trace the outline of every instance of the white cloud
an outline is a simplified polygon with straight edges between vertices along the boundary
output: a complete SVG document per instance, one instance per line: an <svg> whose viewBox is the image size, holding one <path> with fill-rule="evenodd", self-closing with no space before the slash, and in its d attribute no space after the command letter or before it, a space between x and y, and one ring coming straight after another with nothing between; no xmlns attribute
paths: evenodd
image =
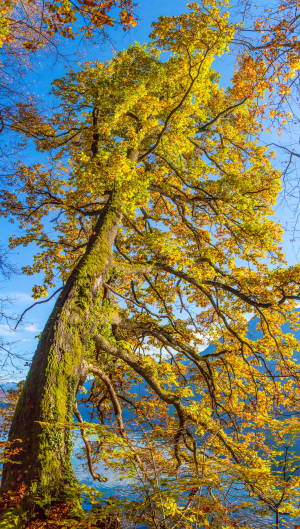
<svg viewBox="0 0 300 529"><path fill-rule="evenodd" d="M197 347L199 351L200 352L201 352L207 349L208 345L208 343L205 345L197 345Z"/></svg>
<svg viewBox="0 0 300 529"><path fill-rule="evenodd" d="M0 324L0 335L3 336L10 336L10 337L14 335L16 333L8 326L10 325L4 324Z"/></svg>
<svg viewBox="0 0 300 529"><path fill-rule="evenodd" d="M200 344L197 344L197 348L200 352L205 350L208 347L209 343L209 334L206 335L206 336L202 333L196 333L196 337L204 343Z"/></svg>
<svg viewBox="0 0 300 529"><path fill-rule="evenodd" d="M9 325L5 324L0 324L0 336L3 336L16 337L17 332L12 329ZM40 330L35 324L30 324L32 325L28 325L21 331L33 332L37 334L41 332L41 328ZM21 340L24 341L29 341L31 340L25 338ZM18 332L19 336L20 332Z"/></svg>
<svg viewBox="0 0 300 529"><path fill-rule="evenodd" d="M32 325L27 325L24 329L25 331L30 332L34 332L38 333L42 331L42 329L40 329L34 324L30 324Z"/></svg>
<svg viewBox="0 0 300 529"><path fill-rule="evenodd" d="M160 349L150 345L149 349L146 354L148 354L152 356L160 355L161 353L162 358L166 359L169 355L168 353L164 348L160 354ZM208 338L204 338L204 334L197 333L196 335L198 339L202 339L203 343L204 344L197 344L196 349L199 352L206 350L209 345L209 343ZM175 350L170 346L169 348L172 353L175 354L178 352Z"/></svg>
<svg viewBox="0 0 300 529"><path fill-rule="evenodd" d="M7 298L8 296L11 300L12 299L14 305L20 305L25 306L23 305L29 306L33 304L34 302L33 298L28 294L23 292L15 291L17 292L11 292L7 293Z"/></svg>

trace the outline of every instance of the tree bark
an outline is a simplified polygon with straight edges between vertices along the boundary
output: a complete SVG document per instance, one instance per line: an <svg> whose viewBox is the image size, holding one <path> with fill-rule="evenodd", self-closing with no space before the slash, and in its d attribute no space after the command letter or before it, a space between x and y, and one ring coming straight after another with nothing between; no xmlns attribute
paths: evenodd
<svg viewBox="0 0 300 529"><path fill-rule="evenodd" d="M37 496L43 500L65 497L74 479L70 458L72 445L70 428L56 429L40 423L49 423L54 425L70 423L73 416L74 399L81 373L87 338L94 325L93 309L99 289L106 280L107 273L113 262L112 247L121 218L121 212L118 202L117 196L112 195L100 215L88 244L86 252L70 276L52 312L40 339L36 352L14 415L9 435L9 441L20 439L22 450L14 459L13 463L4 464L1 492L16 491L20 484L25 484L27 491L27 503Z"/></svg>

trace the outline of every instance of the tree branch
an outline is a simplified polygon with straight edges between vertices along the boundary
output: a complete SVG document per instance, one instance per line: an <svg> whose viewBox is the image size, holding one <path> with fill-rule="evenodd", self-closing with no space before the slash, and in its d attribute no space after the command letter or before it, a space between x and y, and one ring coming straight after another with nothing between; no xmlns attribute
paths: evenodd
<svg viewBox="0 0 300 529"><path fill-rule="evenodd" d="M95 481L96 479L101 482L106 481L107 481L107 478L104 478L94 472L94 471L91 454L91 447L90 442L86 436L85 437L84 427L83 429L84 423L80 413L77 406L77 404L75 401L74 408L74 413L78 421L82 426L80 429L81 435L83 440L85 444L88 463L89 471Z"/></svg>
<svg viewBox="0 0 300 529"><path fill-rule="evenodd" d="M144 466L135 448L128 437L124 427L122 416L122 410L118 400L118 398L110 379L101 369L91 364L88 364L87 367L93 374L99 376L106 386L112 403L113 404L114 412L118 430L120 435L127 443L133 451L135 455L135 459L144 471Z"/></svg>

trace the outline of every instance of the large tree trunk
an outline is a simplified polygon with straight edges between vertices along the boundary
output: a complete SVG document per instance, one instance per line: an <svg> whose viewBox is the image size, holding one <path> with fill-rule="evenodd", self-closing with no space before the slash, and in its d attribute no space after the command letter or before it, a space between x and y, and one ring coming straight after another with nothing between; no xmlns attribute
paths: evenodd
<svg viewBox="0 0 300 529"><path fill-rule="evenodd" d="M108 202L98 220L90 240L85 254L70 276L53 310L40 339L34 358L15 412L9 435L9 440L21 439L22 452L13 458L16 463L8 463L4 466L1 492L15 491L19 484L25 484L28 492L27 501L38 495L41 499L52 498L64 498L74 478L71 466L71 435L69 429L54 429L40 423L62 424L70 423L73 415L74 399L80 376L85 347L85 337L93 325L92 311L99 288L105 282L107 273L112 263L112 245L115 238L121 217L117 199L112 197ZM1 527L4 519L0 520Z"/></svg>

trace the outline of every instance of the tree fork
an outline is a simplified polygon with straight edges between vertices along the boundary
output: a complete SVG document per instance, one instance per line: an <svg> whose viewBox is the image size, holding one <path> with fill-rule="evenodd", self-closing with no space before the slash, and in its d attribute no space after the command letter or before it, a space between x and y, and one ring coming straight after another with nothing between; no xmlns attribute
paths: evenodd
<svg viewBox="0 0 300 529"><path fill-rule="evenodd" d="M75 395L80 378L85 348L85 333L89 316L96 300L98 290L106 280L107 273L113 262L112 247L122 215L117 196L112 194L101 212L87 246L86 252L71 274L50 316L42 334L14 415L9 435L9 441L21 440L22 451L13 458L13 462L4 464L1 493L16 490L21 484L26 486L27 492L25 499L26 508L33 505L35 497L51 502L51 498L61 499L66 498L70 486L74 480L70 459L71 449L71 433L69 428L57 429L57 424L69 424L72 418ZM16 524L11 527L22 527L21 516ZM0 527L6 515L0 517Z"/></svg>

